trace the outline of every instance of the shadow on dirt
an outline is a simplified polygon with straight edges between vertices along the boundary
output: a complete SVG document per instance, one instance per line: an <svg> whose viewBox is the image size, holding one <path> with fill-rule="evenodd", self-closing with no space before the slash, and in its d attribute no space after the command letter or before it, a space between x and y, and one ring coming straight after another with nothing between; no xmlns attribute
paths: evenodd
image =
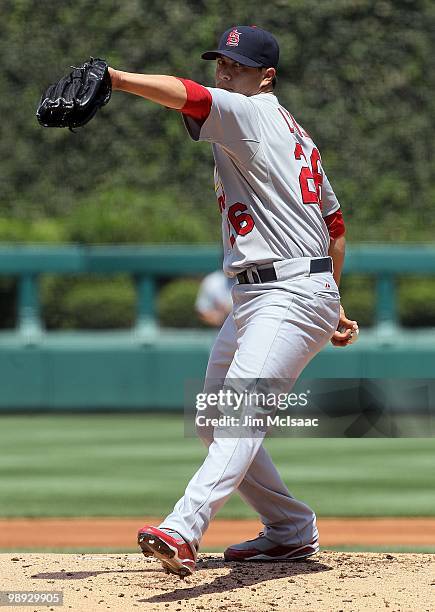
<svg viewBox="0 0 435 612"><path fill-rule="evenodd" d="M265 581L296 576L306 574L329 571L334 568L314 560L287 562L252 562L248 563L226 562L220 559L202 557L197 564L197 571L206 570L211 571L215 569L229 568L230 572L226 575L217 577L211 582L204 584L189 587L187 582L183 588L176 588L172 591L167 592L144 599L137 600L141 603L168 603L179 600L189 600L200 596L218 594L245 588ZM176 576L172 577L177 580Z"/></svg>
<svg viewBox="0 0 435 612"><path fill-rule="evenodd" d="M171 575L166 578L174 585L173 589L151 597L137 600L140 603L168 603L180 600L187 600L206 595L212 595L249 587L270 580L295 577L299 575L330 571L332 567L313 559L303 561L283 562L252 562L248 563L224 562L222 558L218 559L212 556L203 555L197 562L197 571L194 575L198 576L198 572L205 571L211 572L225 568L230 570L228 574L218 576L210 582L198 585L189 586L189 578L182 582L178 577ZM35 579L68 580L80 580L104 574L143 574L154 573L161 570L154 567L132 570L123 568L72 572L68 571L46 572L40 573L30 576ZM148 584L143 586L148 588Z"/></svg>
<svg viewBox="0 0 435 612"><path fill-rule="evenodd" d="M56 572L45 572L32 575L31 578L38 579L67 580L74 580L85 579L103 574L135 573L156 572L155 568L135 570L128 570L121 568L120 569L110 570L81 571L75 572L62 571Z"/></svg>

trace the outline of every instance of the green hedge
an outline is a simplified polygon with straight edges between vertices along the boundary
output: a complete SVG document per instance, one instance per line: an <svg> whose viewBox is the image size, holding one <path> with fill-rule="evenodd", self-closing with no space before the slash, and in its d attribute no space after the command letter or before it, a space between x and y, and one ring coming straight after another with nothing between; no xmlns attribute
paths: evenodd
<svg viewBox="0 0 435 612"><path fill-rule="evenodd" d="M199 287L200 281L196 279L185 278L174 280L169 283L160 291L158 299L158 311L159 321L162 326L180 328L192 328L204 326L198 317L195 310L195 302Z"/></svg>
<svg viewBox="0 0 435 612"><path fill-rule="evenodd" d="M313 136L322 153L325 168L341 203L350 237L388 241L433 239L435 218L431 213L435 196L435 168L430 155L435 135L435 73L433 62L434 3L429 0L302 0L267 2L182 2L171 0L161 2L90 0L48 2L29 0L2 1L1 41L0 107L7 124L0 140L0 209L12 217L70 216L83 197L93 198L93 192L127 187L148 194L170 188L179 194L172 211L177 214L180 199L192 201L192 225L216 209L212 178L212 155L209 145L190 141L179 114L122 92L115 92L109 104L85 128L76 131L42 129L35 120L35 107L44 88L72 65L93 54L106 58L115 67L133 72L153 72L187 77L212 86L214 65L201 59L201 52L214 47L221 33L234 23L252 23L252 19L278 36L281 52L277 92L279 99ZM18 101L10 113L11 101Z"/></svg>
<svg viewBox="0 0 435 612"><path fill-rule="evenodd" d="M40 289L43 321L47 329L99 329L128 328L132 326L135 320L135 290L132 281L127 277L120 276L111 278L84 277L62 277L48 276L41 279Z"/></svg>
<svg viewBox="0 0 435 612"><path fill-rule="evenodd" d="M44 280L41 287L44 318L48 328L67 329L75 328L92 329L125 328L131 327L135 319L135 289L131 280L124 277L115 277L110 279L49 277ZM200 283L199 279L183 278L170 281L159 292L157 302L157 314L160 326L177 328L199 328L204 326L195 312L195 302ZM435 279L414 277L398 280L398 308L401 325L412 327L435 326ZM343 278L341 290L342 302L348 316L358 321L361 327L372 326L375 319L375 282L373 278L365 276L350 276Z"/></svg>
<svg viewBox="0 0 435 612"><path fill-rule="evenodd" d="M398 283L399 313L400 320L404 326L411 327L416 327L435 326L435 278L427 278L410 277L400 279Z"/></svg>
<svg viewBox="0 0 435 612"><path fill-rule="evenodd" d="M95 277L68 277L46 276L41 279L40 288L43 321L46 329L111 329L131 328L135 321L136 303L136 294L133 282L127 277L119 276L108 279ZM194 305L200 282L199 280L188 278L175 280L166 284L159 293L157 303L157 313L160 324L166 327L193 328L203 326L196 314Z"/></svg>
<svg viewBox="0 0 435 612"><path fill-rule="evenodd" d="M110 277L65 277L46 275L39 280L43 322L47 329L114 329L129 328L134 324L136 316L136 294L133 280L127 276L121 275ZM164 327L185 328L205 327L197 316L194 305L200 282L197 278L182 278L167 282L159 292L156 306L159 323ZM435 278L406 277L398 280L397 289L399 318L402 325L408 327L424 327L435 326ZM342 302L348 316L357 320L362 327L373 325L375 317L375 289L374 278L351 276L343 278L341 290ZM0 278L0 329L13 328L16 324L16 279Z"/></svg>
<svg viewBox="0 0 435 612"><path fill-rule="evenodd" d="M210 223L205 215L198 215L190 201L182 200L174 194L165 192L144 194L138 191L119 188L95 193L80 202L73 212L65 221L65 231L69 241L84 244L113 244L134 243L138 244L155 243L184 243L215 242L219 237L220 228L216 207L210 207L216 218L214 223Z"/></svg>
<svg viewBox="0 0 435 612"><path fill-rule="evenodd" d="M375 286L374 279L366 276L355 276L343 276L340 288L341 302L345 310L347 316L351 319L357 320L361 327L369 326L373 325L375 317Z"/></svg>
<svg viewBox="0 0 435 612"><path fill-rule="evenodd" d="M220 240L220 222L214 200L208 203L200 216L189 199L182 200L175 194L165 192L145 194L141 192L122 188L115 188L108 191L100 191L79 200L71 215L55 218L25 219L0 217L0 243L35 243L58 244L66 243L89 244L133 244L178 243L182 244L211 243Z"/></svg>
<svg viewBox="0 0 435 612"><path fill-rule="evenodd" d="M63 222L59 219L51 219L45 218L32 220L8 218L3 218L0 218L0 242L13 243L63 243L68 240Z"/></svg>
<svg viewBox="0 0 435 612"><path fill-rule="evenodd" d="M136 294L133 282L127 277L119 276L108 279L95 277L68 277L46 276L41 279L40 291L44 324L47 329L94 329L131 328L135 321ZM200 280L187 278L171 281L165 285L159 293L157 303L157 315L161 325L167 327L189 328L202 327L203 325L197 316L194 306Z"/></svg>

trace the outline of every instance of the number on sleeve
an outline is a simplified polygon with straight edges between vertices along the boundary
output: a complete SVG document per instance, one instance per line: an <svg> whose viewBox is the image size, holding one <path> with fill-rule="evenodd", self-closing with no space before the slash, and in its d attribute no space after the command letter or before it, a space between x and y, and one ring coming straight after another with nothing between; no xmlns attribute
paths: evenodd
<svg viewBox="0 0 435 612"><path fill-rule="evenodd" d="M321 160L319 152L317 148L313 148L310 159L311 163L311 167L318 198L318 202L321 208L322 206L322 194L323 174L319 165Z"/></svg>
<svg viewBox="0 0 435 612"><path fill-rule="evenodd" d="M228 219L235 231L237 235L241 235L243 236L251 232L254 226L254 221L250 214L244 212L248 208L246 205L239 202L237 202L228 209Z"/></svg>
<svg viewBox="0 0 435 612"><path fill-rule="evenodd" d="M321 191L323 179L323 175L319 167L320 159L320 154L317 148L313 148L310 158L311 168L309 167L308 162L301 145L297 143L294 151L295 159L298 160L304 159L307 165L302 167L299 176L299 181L302 197L303 204L318 204L321 208Z"/></svg>

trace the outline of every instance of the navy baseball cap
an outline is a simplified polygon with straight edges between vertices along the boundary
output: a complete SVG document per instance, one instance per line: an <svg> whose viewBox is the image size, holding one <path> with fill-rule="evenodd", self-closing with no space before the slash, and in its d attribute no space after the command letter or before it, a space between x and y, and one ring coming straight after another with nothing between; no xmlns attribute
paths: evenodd
<svg viewBox="0 0 435 612"><path fill-rule="evenodd" d="M222 55L227 57L244 65L252 67L277 67L279 59L279 46L276 40L272 34L262 29L255 26L235 26L224 32L220 39L218 49L203 53L201 57L206 60L213 60Z"/></svg>

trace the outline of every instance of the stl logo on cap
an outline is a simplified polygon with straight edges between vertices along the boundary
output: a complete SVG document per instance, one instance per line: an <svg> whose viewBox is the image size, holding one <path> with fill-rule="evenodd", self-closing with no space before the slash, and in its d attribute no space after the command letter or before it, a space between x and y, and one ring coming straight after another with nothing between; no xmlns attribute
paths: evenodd
<svg viewBox="0 0 435 612"><path fill-rule="evenodd" d="M236 28L229 33L226 43L226 45L231 46L238 46L241 32L240 34L237 30Z"/></svg>

